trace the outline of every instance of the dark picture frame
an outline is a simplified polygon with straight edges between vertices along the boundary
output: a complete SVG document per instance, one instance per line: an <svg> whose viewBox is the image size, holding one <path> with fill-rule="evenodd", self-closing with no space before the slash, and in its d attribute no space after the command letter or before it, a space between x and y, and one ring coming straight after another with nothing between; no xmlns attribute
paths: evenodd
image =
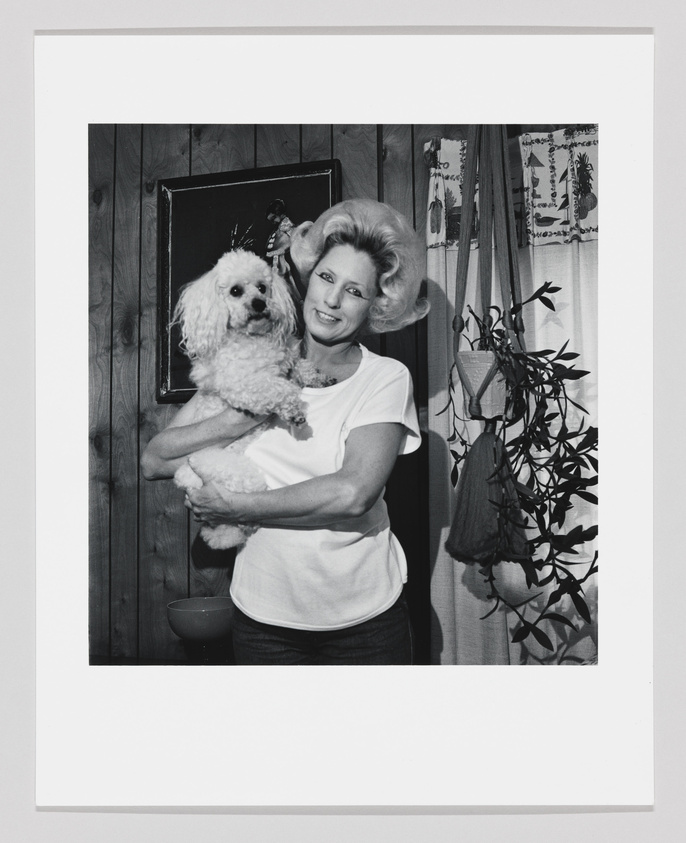
<svg viewBox="0 0 686 843"><path fill-rule="evenodd" d="M243 247L265 258L269 238L276 228L273 216L268 220L267 209L278 198L284 203L283 214L296 225L316 218L325 210L341 200L341 166L337 159L160 180L158 184L158 363L156 399L158 403L179 403L187 401L196 391L189 378L190 362L179 346L180 336L178 327L170 325L181 287L209 271L223 254L233 248Z"/></svg>

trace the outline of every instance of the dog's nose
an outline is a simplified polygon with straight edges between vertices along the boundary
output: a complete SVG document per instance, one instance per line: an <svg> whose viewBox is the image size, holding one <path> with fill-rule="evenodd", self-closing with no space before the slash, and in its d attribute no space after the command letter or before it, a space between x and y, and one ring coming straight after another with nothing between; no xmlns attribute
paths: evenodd
<svg viewBox="0 0 686 843"><path fill-rule="evenodd" d="M262 313L266 308L266 302L262 299L255 298L252 302L252 309L258 313Z"/></svg>

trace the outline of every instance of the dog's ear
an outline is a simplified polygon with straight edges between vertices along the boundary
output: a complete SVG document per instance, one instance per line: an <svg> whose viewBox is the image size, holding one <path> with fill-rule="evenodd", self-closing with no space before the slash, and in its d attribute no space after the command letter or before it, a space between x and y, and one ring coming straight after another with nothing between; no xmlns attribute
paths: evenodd
<svg viewBox="0 0 686 843"><path fill-rule="evenodd" d="M182 288L179 300L174 313L173 324L178 323L181 329L183 347L190 358L203 357L218 346L225 332L228 318L228 308L225 300L218 290L218 272L216 267L204 275Z"/></svg>
<svg viewBox="0 0 686 843"><path fill-rule="evenodd" d="M279 324L284 336L287 337L294 334L297 328L298 322L297 312L293 297L286 281L283 277L276 269L272 269L271 274L271 297L272 307L279 315Z"/></svg>

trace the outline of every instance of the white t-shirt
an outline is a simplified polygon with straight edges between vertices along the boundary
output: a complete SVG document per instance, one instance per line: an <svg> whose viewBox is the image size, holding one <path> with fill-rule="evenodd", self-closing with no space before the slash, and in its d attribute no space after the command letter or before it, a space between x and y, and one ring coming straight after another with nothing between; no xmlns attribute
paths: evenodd
<svg viewBox="0 0 686 843"><path fill-rule="evenodd" d="M400 544L391 532L383 492L366 514L323 528L282 528L263 526L249 538L238 554L231 589L233 601L246 615L264 623L306 630L340 629L360 623L382 613L398 599L407 576L406 559ZM359 367L350 378L326 388L304 388L303 397L308 406L306 430L299 431L277 421L248 446L246 453L263 472L269 488L278 488L337 471L342 466L347 436L353 428L375 423L401 423L405 429L399 453L412 453L421 443L409 371L401 362L373 354L361 345L362 357Z"/></svg>

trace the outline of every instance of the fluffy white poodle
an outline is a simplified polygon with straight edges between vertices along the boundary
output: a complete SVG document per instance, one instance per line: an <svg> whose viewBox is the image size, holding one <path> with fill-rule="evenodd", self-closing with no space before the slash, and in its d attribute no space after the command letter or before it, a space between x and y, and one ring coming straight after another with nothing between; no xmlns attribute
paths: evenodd
<svg viewBox="0 0 686 843"><path fill-rule="evenodd" d="M301 358L295 332L297 317L293 300L284 279L255 254L240 249L225 253L212 270L183 288L174 316L181 329L183 346L192 362L191 378L199 389L195 422L214 416L229 406L255 415L274 414L286 422L299 426L306 422L306 406L301 397L302 385L322 386L332 382ZM229 490L240 492L260 491L267 488L260 472L244 454L246 447L261 432L258 427L225 448L207 448L191 456L193 462L204 477ZM253 525L202 526L201 535L210 547L217 549L238 546L257 528ZM204 483L187 461L175 474L175 484L185 490L200 488Z"/></svg>

